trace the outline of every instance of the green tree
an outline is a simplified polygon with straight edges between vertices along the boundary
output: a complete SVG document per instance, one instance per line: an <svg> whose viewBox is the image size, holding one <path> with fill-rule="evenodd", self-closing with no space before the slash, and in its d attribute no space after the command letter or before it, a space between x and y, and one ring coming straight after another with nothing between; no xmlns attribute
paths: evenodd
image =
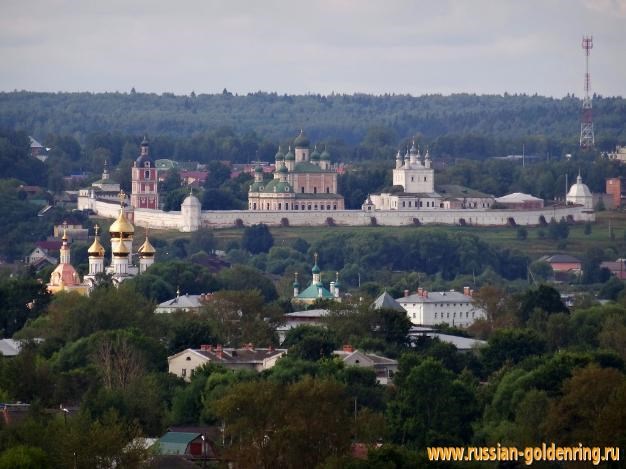
<svg viewBox="0 0 626 469"><path fill-rule="evenodd" d="M181 179L179 170L175 167L168 171L164 180L159 183L159 191L163 193L167 193L179 190L181 187Z"/></svg>
<svg viewBox="0 0 626 469"><path fill-rule="evenodd" d="M222 269L217 276L217 280L223 289L230 290L249 290L254 289L260 292L263 298L267 303L278 298L278 294L274 285L268 277L258 270L251 267L240 265L236 265L228 269Z"/></svg>
<svg viewBox="0 0 626 469"><path fill-rule="evenodd" d="M257 254L263 252L268 252L274 243L273 237L268 227L262 223L245 228L242 238L241 244L243 248L253 254Z"/></svg>
<svg viewBox="0 0 626 469"><path fill-rule="evenodd" d="M584 441L591 445L597 445L606 446L614 444L615 439L624 440L624 427L620 423L607 434L608 427L601 419L608 419L609 415L604 412L609 402L621 388L626 388L626 381L624 375L617 370L608 368L600 368L596 366L589 366L582 369L576 370L571 378L564 383L563 390L563 395L551 408L545 420L546 433L562 444L577 444ZM604 432L598 432L598 426L604 426ZM607 435L610 439L604 439Z"/></svg>
<svg viewBox="0 0 626 469"><path fill-rule="evenodd" d="M217 189L225 182L230 178L231 171L229 167L219 162L211 161L208 166L209 173L206 181L204 187L207 189Z"/></svg>
<svg viewBox="0 0 626 469"><path fill-rule="evenodd" d="M397 391L394 398L388 405L388 421L395 441L410 448L423 448L430 445L462 444L470 439L472 434L471 423L479 414L474 390L464 383L456 379L455 374L448 370L438 361L432 358L426 358L409 369L401 369L399 375L396 375Z"/></svg>
<svg viewBox="0 0 626 469"><path fill-rule="evenodd" d="M229 190L221 189L215 189L211 188L205 190L202 197L202 210L241 210L245 208L246 204L242 201L236 198Z"/></svg>
<svg viewBox="0 0 626 469"><path fill-rule="evenodd" d="M521 296L518 314L520 319L524 324L528 320L533 310L538 309L550 314L563 312L567 313L569 310L562 301L559 292L555 289L547 285L542 284L537 289L529 289Z"/></svg>
<svg viewBox="0 0 626 469"><path fill-rule="evenodd" d="M495 332L489 340L489 346L482 349L481 353L483 363L488 371L497 371L503 364L508 363L515 364L530 356L543 354L546 350L546 342L533 331L529 329L504 329Z"/></svg>
<svg viewBox="0 0 626 469"><path fill-rule="evenodd" d="M6 337L11 337L14 333L22 328L27 320L36 318L44 312L50 300L51 296L47 291L45 285L34 279L26 277L4 279L0 281L0 329L2 334Z"/></svg>
<svg viewBox="0 0 626 469"><path fill-rule="evenodd" d="M327 329L316 326L301 325L288 331L282 346L289 348L289 355L306 360L316 361L322 358L331 356L336 347L336 345Z"/></svg>
<svg viewBox="0 0 626 469"><path fill-rule="evenodd" d="M268 346L277 343L274 331L276 325L282 320L282 312L268 306L264 306L264 299L258 290L247 290L245 291L221 291L214 293L205 308L211 320L211 330L215 331L216 336L222 338L227 346L238 346L249 343L261 346Z"/></svg>
<svg viewBox="0 0 626 469"><path fill-rule="evenodd" d="M193 254L198 252L203 251L208 254L212 254L216 246L216 241L212 230L203 227L192 233L189 246L188 248L188 252Z"/></svg>
<svg viewBox="0 0 626 469"><path fill-rule="evenodd" d="M30 446L20 445L9 448L0 454L0 469L45 469L51 467L51 460L41 448Z"/></svg>
<svg viewBox="0 0 626 469"><path fill-rule="evenodd" d="M253 466L282 468L299 467L315 467L331 456L341 456L347 453L350 443L350 420L348 412L349 407L344 387L335 381L315 379L307 377L300 381L286 386L267 381L236 384L230 392L215 404L216 413L225 423L226 434L233 443L226 451L227 455L243 467ZM316 402L315 419L310 416L310 402Z"/></svg>

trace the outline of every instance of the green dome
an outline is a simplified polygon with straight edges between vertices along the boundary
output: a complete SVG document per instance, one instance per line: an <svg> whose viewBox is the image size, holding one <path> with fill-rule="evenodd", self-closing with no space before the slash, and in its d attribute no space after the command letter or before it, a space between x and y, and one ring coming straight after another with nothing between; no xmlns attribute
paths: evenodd
<svg viewBox="0 0 626 469"><path fill-rule="evenodd" d="M294 281L293 284L293 288L299 288L300 286L300 285L298 281Z"/></svg>
<svg viewBox="0 0 626 469"><path fill-rule="evenodd" d="M250 187L249 192L261 192L261 188L263 187L263 183L261 182L256 182L250 185Z"/></svg>
<svg viewBox="0 0 626 469"><path fill-rule="evenodd" d="M311 161L319 161L320 159L320 154L317 149L317 147L315 147L315 148L311 155Z"/></svg>
<svg viewBox="0 0 626 469"><path fill-rule="evenodd" d="M291 148L285 156L285 161L295 161L295 157L294 153L292 153Z"/></svg>
<svg viewBox="0 0 626 469"><path fill-rule="evenodd" d="M283 165L283 167L282 165L278 171L281 174L287 174L288 172L287 168Z"/></svg>
<svg viewBox="0 0 626 469"><path fill-rule="evenodd" d="M284 160L284 156L282 152L280 150L276 153L275 158L276 161L282 161Z"/></svg>
<svg viewBox="0 0 626 469"><path fill-rule="evenodd" d="M296 148L309 148L310 142L308 138L307 138L304 133L302 129L298 137L294 140L294 144Z"/></svg>
<svg viewBox="0 0 626 469"><path fill-rule="evenodd" d="M292 193L293 191L291 187L288 182L282 182L276 178L271 181L267 183L267 185L260 192L267 193Z"/></svg>
<svg viewBox="0 0 626 469"><path fill-rule="evenodd" d="M321 272L321 271L317 264L315 264L312 269L312 273L317 274Z"/></svg>
<svg viewBox="0 0 626 469"><path fill-rule="evenodd" d="M321 160L325 160L327 161L331 159L330 153L325 148L320 157Z"/></svg>
<svg viewBox="0 0 626 469"><path fill-rule="evenodd" d="M257 166L255 169L255 173L263 173L263 170L261 166Z"/></svg>

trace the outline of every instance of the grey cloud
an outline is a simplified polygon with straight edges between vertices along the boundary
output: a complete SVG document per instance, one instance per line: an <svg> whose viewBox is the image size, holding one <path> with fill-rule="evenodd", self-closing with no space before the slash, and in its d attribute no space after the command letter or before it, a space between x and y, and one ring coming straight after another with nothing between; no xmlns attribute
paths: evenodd
<svg viewBox="0 0 626 469"><path fill-rule="evenodd" d="M25 0L0 4L0 59L6 72L0 75L0 89L69 90L128 90L133 86L142 91L215 92L225 87L236 92L263 90L292 93L315 92L431 93L470 92L484 93L523 92L560 96L582 90L583 56L579 42L583 32L593 32L597 45L592 54L593 82L600 94L625 94L626 64L622 57L626 39L622 13L626 11L625 0L537 0L521 2L509 0L381 1L346 0L238 1L192 0L177 2L156 0L110 1Z"/></svg>

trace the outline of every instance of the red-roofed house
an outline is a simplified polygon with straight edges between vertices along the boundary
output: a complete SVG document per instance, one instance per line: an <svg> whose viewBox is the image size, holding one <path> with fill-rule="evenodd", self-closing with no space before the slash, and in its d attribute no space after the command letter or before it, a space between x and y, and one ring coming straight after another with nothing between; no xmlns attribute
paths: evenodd
<svg viewBox="0 0 626 469"><path fill-rule="evenodd" d="M208 177L208 171L180 171L180 175L181 179L185 185L192 185L196 186L203 185L206 181Z"/></svg>

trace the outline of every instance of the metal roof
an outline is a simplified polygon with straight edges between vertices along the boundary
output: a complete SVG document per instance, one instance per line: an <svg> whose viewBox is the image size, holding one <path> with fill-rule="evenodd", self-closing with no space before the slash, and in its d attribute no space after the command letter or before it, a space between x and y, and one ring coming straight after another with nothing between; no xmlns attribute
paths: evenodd
<svg viewBox="0 0 626 469"><path fill-rule="evenodd" d="M300 299L319 298L319 290L321 287L322 293L322 298L329 299L333 298L333 296L328 289L322 286L311 284L304 291L300 292L296 298Z"/></svg>
<svg viewBox="0 0 626 469"><path fill-rule="evenodd" d="M508 194L504 196L496 198L496 202L503 203L521 203L527 201L542 201L543 199L538 198L528 194L516 192L517 193Z"/></svg>
<svg viewBox="0 0 626 469"><path fill-rule="evenodd" d="M325 309L309 309L311 310L299 311L285 314L285 317L289 319L302 318L321 318L326 316L329 314L329 310Z"/></svg>
<svg viewBox="0 0 626 469"><path fill-rule="evenodd" d="M201 437L201 433L177 432L168 432L160 438L158 442L159 454L185 454L188 444L197 438Z"/></svg>
<svg viewBox="0 0 626 469"><path fill-rule="evenodd" d="M388 309L405 312L406 311L395 299L385 291L372 303L371 307L375 309Z"/></svg>
<svg viewBox="0 0 626 469"><path fill-rule="evenodd" d="M427 292L427 296L423 296L418 294L414 294L406 297L397 298L395 301L401 304L404 303L441 303L450 302L455 303L471 302L472 298L456 291L442 291L440 292Z"/></svg>
<svg viewBox="0 0 626 469"><path fill-rule="evenodd" d="M21 344L19 341L12 339L0 339L0 354L3 356L14 356L18 355L21 348Z"/></svg>
<svg viewBox="0 0 626 469"><path fill-rule="evenodd" d="M169 300L159 304L157 308L178 308L182 309L193 308L199 308L203 306L203 304L200 299L200 295L193 295L185 294Z"/></svg>

